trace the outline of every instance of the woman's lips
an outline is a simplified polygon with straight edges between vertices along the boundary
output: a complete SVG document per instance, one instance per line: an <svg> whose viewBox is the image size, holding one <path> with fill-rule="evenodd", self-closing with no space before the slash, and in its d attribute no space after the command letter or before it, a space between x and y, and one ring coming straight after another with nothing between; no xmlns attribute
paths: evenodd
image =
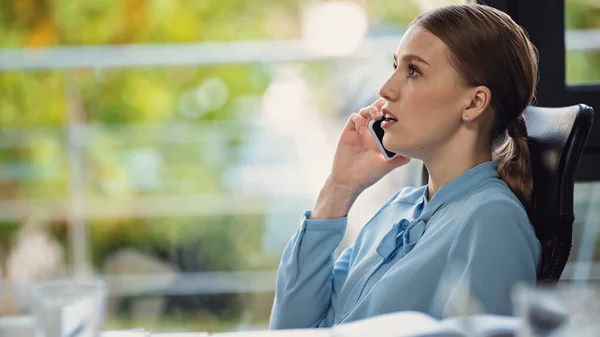
<svg viewBox="0 0 600 337"><path fill-rule="evenodd" d="M390 112L387 108L383 108L385 109L382 109L382 113L384 114L384 118L386 117L391 118L397 121L398 119L395 115Z"/></svg>
<svg viewBox="0 0 600 337"><path fill-rule="evenodd" d="M398 121L397 117L390 112L389 110L384 108L383 110L382 108L382 113L384 114L383 118L383 122L381 123L381 127L383 128L387 128Z"/></svg>
<svg viewBox="0 0 600 337"><path fill-rule="evenodd" d="M381 128L384 128L382 129L388 128L393 124L397 123L397 121L392 121L384 120L381 124Z"/></svg>

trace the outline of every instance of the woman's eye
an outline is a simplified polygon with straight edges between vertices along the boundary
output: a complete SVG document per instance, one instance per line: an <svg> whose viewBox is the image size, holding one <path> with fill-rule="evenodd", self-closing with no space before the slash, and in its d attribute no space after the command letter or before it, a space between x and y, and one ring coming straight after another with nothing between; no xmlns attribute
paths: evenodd
<svg viewBox="0 0 600 337"><path fill-rule="evenodd" d="M396 70L397 70L398 67L396 63L393 64L393 69Z"/></svg>
<svg viewBox="0 0 600 337"><path fill-rule="evenodd" d="M414 77L419 75L420 74L418 69L414 66L413 65L409 65L408 67L409 73L409 77Z"/></svg>

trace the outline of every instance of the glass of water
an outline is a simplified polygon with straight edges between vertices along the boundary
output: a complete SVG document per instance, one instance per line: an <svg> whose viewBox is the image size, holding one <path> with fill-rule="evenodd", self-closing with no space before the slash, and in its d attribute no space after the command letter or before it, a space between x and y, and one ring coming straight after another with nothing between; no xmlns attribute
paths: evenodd
<svg viewBox="0 0 600 337"><path fill-rule="evenodd" d="M100 336L104 319L106 305L107 291L106 285L103 281L90 279L67 279L36 284L31 288L32 309L36 325L37 336L44 337L96 337Z"/></svg>
<svg viewBox="0 0 600 337"><path fill-rule="evenodd" d="M514 314L521 318L521 327L518 334L519 337L565 337L569 336L586 337L595 337L600 336L600 288L588 285L574 285L541 286L533 287L522 285L516 286L513 294Z"/></svg>

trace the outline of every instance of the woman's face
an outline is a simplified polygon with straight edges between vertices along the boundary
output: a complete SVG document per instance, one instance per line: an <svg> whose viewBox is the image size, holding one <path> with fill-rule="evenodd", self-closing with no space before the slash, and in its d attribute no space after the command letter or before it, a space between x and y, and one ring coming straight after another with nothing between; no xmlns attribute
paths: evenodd
<svg viewBox="0 0 600 337"><path fill-rule="evenodd" d="M394 56L394 72L380 90L380 95L388 101L383 110L392 114L398 120L385 126L384 146L388 149L406 156L421 159L434 154L458 132L462 122L462 112L469 104L467 88L462 82L460 76L450 63L449 58L450 53L446 45L432 33L418 26L412 26L404 35Z"/></svg>

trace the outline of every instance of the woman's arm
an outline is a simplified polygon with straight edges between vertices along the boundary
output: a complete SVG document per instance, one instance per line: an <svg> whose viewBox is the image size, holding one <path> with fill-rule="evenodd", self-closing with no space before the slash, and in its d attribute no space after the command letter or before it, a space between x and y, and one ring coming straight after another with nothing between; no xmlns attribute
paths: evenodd
<svg viewBox="0 0 600 337"><path fill-rule="evenodd" d="M346 249L334 264L334 252L339 245L344 235L347 222L347 217L324 220L309 220L310 212L305 212L300 228L285 248L277 276L275 299L271 315L270 329L282 329L305 328L324 326L332 326L334 317L334 309L338 294L347 276L352 252L351 248Z"/></svg>
<svg viewBox="0 0 600 337"><path fill-rule="evenodd" d="M351 250L347 250L334 266L334 252L344 236L348 213L354 201L359 194L393 170L407 163L411 159L401 156L389 161L384 159L367 127L371 118L380 118L385 99L380 99L371 106L361 109L358 114L352 114L346 123L337 145L330 174L320 194L312 213L306 213L301 227L285 249L277 276L276 295L270 322L271 328L303 328L332 325L337 293L345 281L348 272Z"/></svg>

